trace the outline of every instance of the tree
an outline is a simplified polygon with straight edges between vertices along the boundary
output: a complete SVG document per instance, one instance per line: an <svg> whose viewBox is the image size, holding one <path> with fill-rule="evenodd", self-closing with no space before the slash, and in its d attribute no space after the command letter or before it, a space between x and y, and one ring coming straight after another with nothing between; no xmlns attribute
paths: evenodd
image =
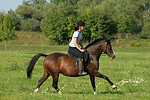
<svg viewBox="0 0 150 100"><path fill-rule="evenodd" d="M74 31L73 28L75 26L74 23L74 18L73 20L74 17L73 16L69 16L68 19L68 26L65 27L65 29L68 33L68 38L70 39L69 42L71 39Z"/></svg>
<svg viewBox="0 0 150 100"><path fill-rule="evenodd" d="M47 3L47 1L45 0L23 0L23 5L27 5L32 7L35 8L37 4L38 5L46 5Z"/></svg>
<svg viewBox="0 0 150 100"><path fill-rule="evenodd" d="M40 26L41 22L35 19L31 18L32 19L27 19L21 20L21 27L20 25L21 30L26 31L41 31Z"/></svg>
<svg viewBox="0 0 150 100"><path fill-rule="evenodd" d="M21 18L15 14L15 13L11 8L8 12L8 14L11 18L12 25L15 26L15 30L20 30Z"/></svg>
<svg viewBox="0 0 150 100"><path fill-rule="evenodd" d="M64 2L70 5L74 5L75 6L76 5L78 1L81 1L79 0L50 0L51 2L52 3L58 5Z"/></svg>
<svg viewBox="0 0 150 100"><path fill-rule="evenodd" d="M44 20L44 8L47 3L47 1L45 0L24 0L23 3L23 5L25 5L29 7L27 8L32 7L33 11L30 16L35 19L41 21L43 18ZM25 12L24 11L24 13L25 13Z"/></svg>
<svg viewBox="0 0 150 100"><path fill-rule="evenodd" d="M45 11L44 10L45 6L47 3L47 1L45 0L23 0L23 5L19 5L15 12L21 17L20 28L21 30L28 31L41 31L41 28L40 27L42 19L44 19L44 12L47 12Z"/></svg>
<svg viewBox="0 0 150 100"><path fill-rule="evenodd" d="M141 37L144 38L149 38L150 36L150 14L147 12L145 12L145 16L143 17L145 17L143 23L144 21L144 25L141 33Z"/></svg>
<svg viewBox="0 0 150 100"><path fill-rule="evenodd" d="M85 21L87 25L87 27L89 30L87 34L90 34L90 38L91 40L95 40L97 38L103 37L105 33L104 32L103 30L104 26L104 21L103 17L102 10L98 8L102 8L99 6L98 7L90 8L90 9L86 11L86 19L85 17L86 21Z"/></svg>
<svg viewBox="0 0 150 100"><path fill-rule="evenodd" d="M46 5L50 8L45 17L46 18L42 20L41 28L42 30L45 34L45 35L51 39L55 40L59 45L61 44L65 44L69 42L69 35L68 35L71 31L68 27L72 26L72 21L73 23L76 15L76 11L74 10L72 5L68 5L65 3L61 3L60 5L56 5L51 3L48 5Z"/></svg>
<svg viewBox="0 0 150 100"><path fill-rule="evenodd" d="M111 17L107 15L106 10L104 9L105 7L101 5L102 0L82 0L80 1L79 1L77 5L79 9L77 10L78 12L78 18L83 20L84 22L85 20L86 25L86 29L84 31L83 39L88 40L88 42L89 42L94 39L102 37L107 37L108 35L116 32L116 24L112 21ZM97 1L98 3L95 2Z"/></svg>
<svg viewBox="0 0 150 100"><path fill-rule="evenodd" d="M38 3L34 9L34 11L32 15L32 18L37 20L40 21L43 19L44 19L44 6L39 4Z"/></svg>
<svg viewBox="0 0 150 100"><path fill-rule="evenodd" d="M4 20L1 16L0 19L0 39L5 41L5 52L7 52L7 41L13 39L15 36L15 31L14 33L15 26L12 25L11 18L10 16L6 14L4 18Z"/></svg>
<svg viewBox="0 0 150 100"><path fill-rule="evenodd" d="M24 5L19 5L17 9L15 10L16 14L21 15L19 16L23 19L33 18L32 17L34 10L31 6L26 5L22 4Z"/></svg>
<svg viewBox="0 0 150 100"><path fill-rule="evenodd" d="M125 34L127 28L127 17L126 19L124 14L120 14L118 17L118 22L117 29L118 27L118 32L123 33L124 33L124 34L123 34L125 38Z"/></svg>
<svg viewBox="0 0 150 100"><path fill-rule="evenodd" d="M101 37L107 37L108 35L112 35L118 33L116 32L124 33L125 36L125 33L138 34L147 32L148 34L149 24L145 21L150 20L146 17L145 13L147 12L149 16L150 7L150 3L149 0L50 0L50 3L47 3L46 0L23 0L23 5L21 5L17 8L15 13L21 17L21 24L20 26L22 30L28 30L33 31L41 30L42 27L42 31L46 34L45 35L61 44L67 43L68 39L72 36L73 31L72 28L79 20L83 20L85 22L86 26L86 27L83 33L83 40L90 42L90 40L95 39ZM19 25L20 24L15 24L15 26ZM13 21L18 21L14 19Z"/></svg>

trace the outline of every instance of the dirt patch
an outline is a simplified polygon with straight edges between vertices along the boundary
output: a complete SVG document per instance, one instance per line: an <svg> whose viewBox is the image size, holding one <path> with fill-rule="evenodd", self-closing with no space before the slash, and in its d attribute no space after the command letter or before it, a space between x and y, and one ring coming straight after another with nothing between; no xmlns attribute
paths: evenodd
<svg viewBox="0 0 150 100"><path fill-rule="evenodd" d="M16 33L17 37L19 41L43 41L43 40L47 41L50 40L46 37L44 36L46 35L40 34L20 34Z"/></svg>

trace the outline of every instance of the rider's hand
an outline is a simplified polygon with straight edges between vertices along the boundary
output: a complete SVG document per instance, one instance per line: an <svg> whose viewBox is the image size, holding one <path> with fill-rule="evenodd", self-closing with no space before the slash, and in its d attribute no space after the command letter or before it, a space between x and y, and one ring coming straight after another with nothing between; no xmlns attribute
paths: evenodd
<svg viewBox="0 0 150 100"><path fill-rule="evenodd" d="M81 52L85 52L85 49L81 49Z"/></svg>

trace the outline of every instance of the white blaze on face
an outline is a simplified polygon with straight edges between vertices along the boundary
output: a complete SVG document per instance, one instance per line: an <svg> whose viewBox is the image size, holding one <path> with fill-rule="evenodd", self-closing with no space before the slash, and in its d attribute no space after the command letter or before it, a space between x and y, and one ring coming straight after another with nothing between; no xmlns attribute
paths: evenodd
<svg viewBox="0 0 150 100"><path fill-rule="evenodd" d="M112 45L111 46L112 50L114 55L116 56L114 51Z"/></svg>

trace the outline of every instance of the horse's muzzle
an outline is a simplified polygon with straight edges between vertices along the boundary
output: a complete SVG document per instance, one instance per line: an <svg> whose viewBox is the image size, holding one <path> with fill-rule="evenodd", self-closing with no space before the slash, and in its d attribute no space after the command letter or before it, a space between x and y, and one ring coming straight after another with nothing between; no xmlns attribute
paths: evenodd
<svg viewBox="0 0 150 100"><path fill-rule="evenodd" d="M112 55L111 54L110 59L113 59L117 56L113 55Z"/></svg>

